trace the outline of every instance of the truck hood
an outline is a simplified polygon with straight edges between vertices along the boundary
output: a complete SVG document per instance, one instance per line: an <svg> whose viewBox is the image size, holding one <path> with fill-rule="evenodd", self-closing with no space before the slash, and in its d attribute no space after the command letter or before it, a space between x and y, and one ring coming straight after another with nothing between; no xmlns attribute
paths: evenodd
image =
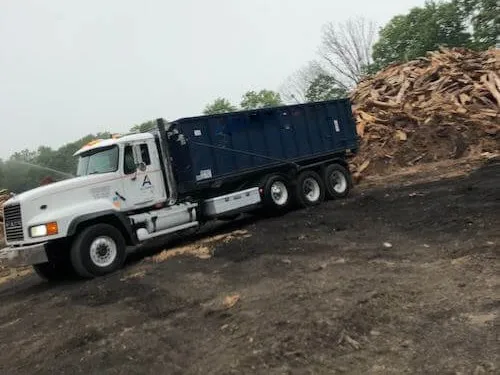
<svg viewBox="0 0 500 375"><path fill-rule="evenodd" d="M5 205L20 204L20 212L11 221L11 226L22 227L23 232L22 237L18 234L7 241L8 245L27 244L66 237L73 219L86 215L104 211L119 211L120 203L113 193L121 185L119 173L110 173L91 175L73 178L50 184L33 189L13 197ZM44 223L56 222L58 226L58 234L48 237L30 237L29 227L46 224Z"/></svg>
<svg viewBox="0 0 500 375"><path fill-rule="evenodd" d="M112 180L117 177L112 173L107 174L96 174L73 178L53 183L35 188L14 196L5 203L6 205L31 201L35 200L39 198L46 197L73 190L95 184L99 184L106 181Z"/></svg>

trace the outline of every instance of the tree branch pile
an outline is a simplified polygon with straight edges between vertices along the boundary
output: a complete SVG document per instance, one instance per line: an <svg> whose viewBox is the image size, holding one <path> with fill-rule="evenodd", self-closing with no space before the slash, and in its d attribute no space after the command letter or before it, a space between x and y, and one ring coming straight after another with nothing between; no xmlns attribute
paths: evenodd
<svg viewBox="0 0 500 375"><path fill-rule="evenodd" d="M409 166L418 163L463 157L472 153L500 152L500 50L494 49L482 52L476 52L464 49L442 49L435 52L429 53L427 57L401 64L394 64L374 75L363 80L351 93L358 134L361 138L360 154L353 160L353 170L358 179L362 174L375 173L395 167Z"/></svg>

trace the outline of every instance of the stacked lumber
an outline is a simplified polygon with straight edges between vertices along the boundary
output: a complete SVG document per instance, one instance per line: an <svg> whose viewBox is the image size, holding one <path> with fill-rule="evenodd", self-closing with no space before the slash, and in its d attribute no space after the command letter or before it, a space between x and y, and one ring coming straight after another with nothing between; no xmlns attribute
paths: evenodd
<svg viewBox="0 0 500 375"><path fill-rule="evenodd" d="M401 64L394 64L374 75L363 80L351 93L358 134L361 138L360 153L354 160L353 169L359 179L361 173L375 173L395 167L409 166L418 163L463 157L471 153L497 153L500 149L500 50L494 49L482 52L477 52L464 49L443 49L427 54L427 57Z"/></svg>

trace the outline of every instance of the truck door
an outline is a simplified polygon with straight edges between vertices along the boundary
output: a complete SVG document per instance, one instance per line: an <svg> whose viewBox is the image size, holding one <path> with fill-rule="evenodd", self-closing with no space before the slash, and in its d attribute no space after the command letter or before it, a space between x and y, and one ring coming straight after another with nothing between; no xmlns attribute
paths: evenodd
<svg viewBox="0 0 500 375"><path fill-rule="evenodd" d="M135 209L156 204L165 200L166 196L158 156L155 152L156 148L152 146L154 142L144 141L125 146L123 156L123 172L124 176L123 183L125 200L121 202L122 207L128 210Z"/></svg>

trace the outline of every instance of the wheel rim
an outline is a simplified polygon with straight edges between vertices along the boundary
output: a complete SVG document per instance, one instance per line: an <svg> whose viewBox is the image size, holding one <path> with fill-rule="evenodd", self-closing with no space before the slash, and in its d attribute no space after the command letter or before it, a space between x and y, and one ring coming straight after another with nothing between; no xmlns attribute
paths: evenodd
<svg viewBox="0 0 500 375"><path fill-rule="evenodd" d="M318 201L321 195L321 189L319 184L317 180L311 177L309 177L304 180L303 185L303 189L304 197L310 202L314 202Z"/></svg>
<svg viewBox="0 0 500 375"><path fill-rule="evenodd" d="M341 194L345 192L347 188L347 180L343 173L342 173L338 171L333 171L330 176L331 183L335 192Z"/></svg>
<svg viewBox="0 0 500 375"><path fill-rule="evenodd" d="M97 266L102 267L106 267L112 264L115 260L117 256L117 246L115 242L112 238L105 236L95 238L90 247L90 257L93 263Z"/></svg>
<svg viewBox="0 0 500 375"><path fill-rule="evenodd" d="M287 203L289 195L288 194L288 190L286 186L283 182L279 181L275 181L271 186L271 198L276 205L281 206L285 205Z"/></svg>

